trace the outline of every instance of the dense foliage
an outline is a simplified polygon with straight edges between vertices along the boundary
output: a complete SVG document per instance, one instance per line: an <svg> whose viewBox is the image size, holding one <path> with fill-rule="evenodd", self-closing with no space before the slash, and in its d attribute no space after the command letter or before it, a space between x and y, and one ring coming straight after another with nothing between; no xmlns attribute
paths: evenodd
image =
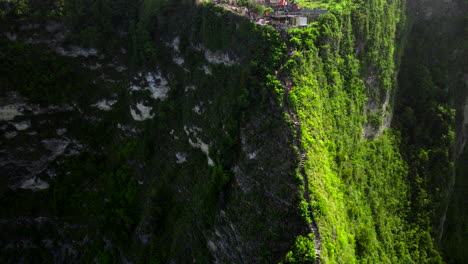
<svg viewBox="0 0 468 264"><path fill-rule="evenodd" d="M85 223L98 239L82 248L81 262L116 263L124 254L136 263L186 262L195 259L202 263L213 261L206 241L215 225L216 215L221 208L244 224L240 231L246 240L257 236L265 239L255 259L273 262L282 259L282 263L313 263L315 259L315 240L320 240L322 263L443 263L434 245L431 220L435 206L426 181L432 175L442 175L451 169L447 147L453 140L453 111L446 105L437 105L434 98L447 98L447 92L430 75L443 76L422 66L411 78L432 89L421 103L402 108L399 130L387 129L375 139L363 137L363 124L381 127L383 113L366 111L367 102L382 103L384 97L394 89L405 24L404 1L365 0L347 1L298 1L305 7L329 9L329 13L321 16L308 27L279 33L270 26L261 27L212 5L193 6L187 1L144 0L28 1L11 1L0 14L1 26L12 30L22 22L38 22L53 19L63 21L71 31L66 37L68 42L94 47L110 58L117 57L129 66L129 75L111 72L116 83L93 82L93 72L80 66L83 61L51 54L46 48L0 38L0 78L3 94L16 89L33 102L48 104L76 103L88 114L94 112L87 107L107 92L116 93L119 100L112 110L90 121L77 117L68 123L70 135L86 143L91 149L79 155L65 158L56 164L57 174L49 189L36 192L24 191L4 191L0 194L1 216L32 217L46 215L76 223ZM271 116L260 121L258 131L269 131L271 137L285 137L291 149L304 153L306 157L302 172L298 161L288 168L287 183L299 184L295 208L304 219L294 224L302 227L313 221L318 225L320 237L305 234L284 238L277 234L284 228L276 225L273 231L265 227L270 218L286 219L277 208L266 208L268 215L257 213L259 209L250 204L237 204L233 181L233 169L245 155L238 144L241 140L241 129L257 111ZM137 137L128 137L115 127L119 124L132 122L127 106L146 95L143 91L127 95L128 85L137 73L156 69L171 77L168 101L155 100L148 102L158 114L153 120L139 123ZM191 149L191 162L175 165L172 153L182 150L193 137L184 131L188 125L200 125L206 135L203 140L211 143L209 154L214 164L209 166L202 151ZM239 60L235 65L213 64L208 75L203 48L223 52ZM18 253L28 260L50 257L46 251L24 249ZM208 102L203 116L193 114L192 106L202 101ZM418 127L425 127L435 122L439 140ZM139 241L138 232L145 228L151 236L143 247ZM282 166L266 159L258 161L262 169ZM402 104L408 104L422 93L416 88ZM273 247L287 240L289 253ZM174 55L184 58L183 67L174 62ZM287 123L293 135L298 128L295 138L284 132ZM106 246L101 237L112 240L114 247ZM9 251L4 256L16 258L18 252ZM42 230L30 230L38 240ZM197 93L188 91L187 86L197 86ZM179 44L176 52L171 44L176 38ZM418 118L428 108L432 113ZM400 144L417 146L401 149ZM263 205L262 197L253 196ZM184 143L173 138L184 138Z"/></svg>
<svg viewBox="0 0 468 264"><path fill-rule="evenodd" d="M431 233L432 227L425 209L419 207L429 201L424 199L415 201L411 198L415 191L409 187L417 183L412 172L403 160L399 152L400 139L397 132L389 130L375 140L362 138L362 124L366 122L364 107L367 100L378 100L385 90L395 87L396 62L395 47L396 28L401 26L403 16L400 2L366 1L355 5L345 2L327 5L332 12L322 16L309 28L292 30L290 42L295 51L283 69L282 76L291 76L294 87L288 97L289 103L297 110L301 125L302 144L308 158L304 165L308 179L303 181L312 193L311 209L320 229L322 248L321 258L326 263L442 263L440 255L435 249ZM370 75L378 75L378 87L365 86L361 77ZM414 213L422 216L422 222L413 218ZM356 56L355 50L363 48L364 52ZM369 120L373 116L368 115L367 122L381 123Z"/></svg>
<svg viewBox="0 0 468 264"><path fill-rule="evenodd" d="M86 151L77 156L64 157L55 163L56 173L49 189L34 192L27 190L5 191L1 193L2 216L35 218L39 215L46 216L61 223L81 224L87 228L81 231L70 230L65 234L76 237L88 235L89 241L81 245L78 261L88 264L95 256L100 263L114 263L120 260L122 252L137 263L165 263L175 259L182 263L195 258L203 264L211 260L205 241L205 231L213 229L218 212L232 198L228 188L232 183L232 167L243 155L236 143L240 141L240 128L250 117L247 112L268 112L264 128L283 129L284 123L280 112L270 105L278 83L270 80L275 68L284 58L285 46L278 33L271 27L262 28L223 10L212 6L195 7L182 5L177 7L165 1L143 1L129 9L108 9L118 3L114 1L91 1L84 4L73 1L65 1L60 6L62 13L46 18L61 20L71 29L65 37L67 42L86 47L96 47L105 58L90 58L102 64L121 62L128 63L129 71L122 73L103 67L101 75L86 67L90 62L85 58L67 58L54 54L47 45L32 45L0 38L0 77L6 85L2 87L2 95L16 90L32 102L47 106L53 104L71 104L82 112L56 121L41 137L51 137L59 126L67 126L67 135L86 144ZM169 99L148 101L158 114L153 120L137 124L131 118L128 107L149 95L144 91L128 93L128 84L138 72L159 70L171 79ZM3 16L2 30L15 32L23 23L45 23L44 18L27 12L28 2L17 2ZM49 259L54 252L22 248L1 252L8 262L16 262L21 256L31 262L35 257L39 263ZM203 49L220 50L239 60L234 65L210 64L206 61ZM215 166L207 165L205 154L187 144L197 140L185 130L192 127L204 134L200 139L211 144L209 154ZM266 244L264 237L274 235L261 224L251 226L246 223L241 231ZM111 111L99 113L91 107L97 100L110 94L118 99ZM277 260L282 251L259 243L258 247L265 248L264 252L257 253L261 259ZM174 162L175 151L185 151L192 161L180 164ZM130 122L136 135L123 131L119 127ZM204 112L202 116L193 111L194 105L204 103ZM173 54L184 58L184 68L173 62ZM143 246L139 235L147 232L150 238ZM34 237L41 237L43 230L33 226ZM177 38L180 43L176 52L170 44ZM5 239L18 239L16 234L6 233ZM52 239L61 239L57 231L50 234ZM103 81L101 76L110 76L111 82ZM272 215L280 211L273 208L267 212ZM240 210L251 210L240 203ZM282 242L282 237L276 237L274 243ZM196 91L186 90L190 86L197 87ZM283 230L281 226L275 224L274 229ZM104 246L110 240L113 246ZM128 11L130 18L123 15Z"/></svg>
<svg viewBox="0 0 468 264"><path fill-rule="evenodd" d="M466 5L460 1L454 1L450 6L439 6L440 10L429 14L428 9L438 6L436 2L426 6L418 6L418 2L412 5L413 13L420 12L425 16L414 16L405 52L406 55L402 61L399 79L399 91L397 95L394 126L401 131L402 137L401 151L410 166L410 177L411 202L415 209L410 216L413 221L433 226L437 241L444 254L444 259L449 263L462 263L467 255L464 248L467 243L466 219L467 215L466 204L458 193L466 186L465 168L466 160L462 147L466 135L463 128L466 116L464 110L468 90L461 74L466 67L465 53L459 49L466 46ZM455 55L460 50L461 54Z"/></svg>

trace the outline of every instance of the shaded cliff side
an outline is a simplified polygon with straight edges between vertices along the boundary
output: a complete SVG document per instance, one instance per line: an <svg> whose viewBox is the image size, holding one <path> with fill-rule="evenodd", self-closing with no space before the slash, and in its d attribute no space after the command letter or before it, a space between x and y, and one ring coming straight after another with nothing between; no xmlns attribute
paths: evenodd
<svg viewBox="0 0 468 264"><path fill-rule="evenodd" d="M462 194L466 188L466 158L463 154L466 140L466 102L468 93L467 82L466 43L466 3L462 1L411 1L409 5L409 35L403 59L399 81L400 87L397 101L396 126L402 131L403 141L402 151L411 167L410 176L418 179L418 186L413 186L413 200L422 199L428 200L424 206L427 220L431 219L434 237L438 240L438 247L442 249L448 263L463 263L468 258L464 249L468 243L466 230L467 208ZM414 214L414 218L424 218ZM423 188L424 192L415 190Z"/></svg>
<svg viewBox="0 0 468 264"><path fill-rule="evenodd" d="M256 263L280 261L300 234L307 235L307 224L298 209L298 183L293 173L298 156L292 145L292 131L277 100L276 84L270 77L285 58L286 47L278 32L271 27L261 28L245 19L211 6L176 5L160 1L146 1L136 8L111 10L100 2L88 5L67 0L63 14L47 13L36 14L25 7L6 3L3 17L1 46L2 112L2 160L1 261L5 263L49 263L129 262L136 263Z"/></svg>
<svg viewBox="0 0 468 264"><path fill-rule="evenodd" d="M416 123L405 123L402 111L411 100L396 99L397 124L391 128L399 62L407 35L405 1L332 1L313 4L330 10L304 29L278 29L259 25L211 4L196 5L190 1L145 0L136 2L124 0L51 1L0 1L0 127L2 131L0 155L2 182L0 189L0 261L7 263L295 263L443 263L442 258L435 246L435 208L441 208L430 184L417 175L424 166L414 162L412 153L400 145L416 145L407 140ZM451 106L447 104L434 110L443 124L440 152L430 151L426 156L445 154L443 144L450 144ZM406 91L405 74L400 72L400 91ZM403 69L411 70L410 58L403 61ZM451 172L448 159L443 161L443 169ZM430 172L439 175L435 168L427 168Z"/></svg>

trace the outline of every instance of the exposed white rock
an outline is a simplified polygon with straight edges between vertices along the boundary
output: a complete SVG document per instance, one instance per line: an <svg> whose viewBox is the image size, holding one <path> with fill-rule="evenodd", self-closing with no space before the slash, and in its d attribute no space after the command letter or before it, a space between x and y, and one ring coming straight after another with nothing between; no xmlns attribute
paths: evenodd
<svg viewBox="0 0 468 264"><path fill-rule="evenodd" d="M22 131L27 129L31 126L31 122L28 120L24 121L22 121L17 123L13 123L13 124L18 131Z"/></svg>
<svg viewBox="0 0 468 264"><path fill-rule="evenodd" d="M215 244L214 244L210 239L207 243L208 248L212 251L214 252L217 251L217 248Z"/></svg>
<svg viewBox="0 0 468 264"><path fill-rule="evenodd" d="M242 149L246 154L248 159L252 160L256 158L260 150L255 150L252 146L247 143L247 139L245 134L242 132L240 136L240 141Z"/></svg>
<svg viewBox="0 0 468 264"><path fill-rule="evenodd" d="M157 73L147 73L145 77L146 81L147 81L148 87L151 92L154 99L159 99L163 100L167 98L167 94L169 91L168 81L164 78L160 72L155 72Z"/></svg>
<svg viewBox="0 0 468 264"><path fill-rule="evenodd" d="M127 125L119 124L121 123L117 124L117 128L121 130L122 131L129 133L137 133L137 130L133 127Z"/></svg>
<svg viewBox="0 0 468 264"><path fill-rule="evenodd" d="M210 75L212 74L212 70L210 66L206 65L205 66L204 64L203 69L206 75Z"/></svg>
<svg viewBox="0 0 468 264"><path fill-rule="evenodd" d="M200 128L195 126L187 127L189 126L184 126L184 130L188 136L191 133L195 134L196 136L197 134L198 133L202 132L204 131Z"/></svg>
<svg viewBox="0 0 468 264"><path fill-rule="evenodd" d="M185 87L185 92L188 92L190 90L196 90L196 86L194 85L189 85Z"/></svg>
<svg viewBox="0 0 468 264"><path fill-rule="evenodd" d="M77 57L80 56L87 57L92 56L96 56L97 54L97 50L94 48L87 48L76 46L72 45L74 46L71 46L67 49L62 48L64 47L56 47L55 50L58 53L63 56Z"/></svg>
<svg viewBox="0 0 468 264"><path fill-rule="evenodd" d="M202 129L197 127L190 127L184 126L184 130L189 138L189 143L192 147L197 148L199 148L207 157L207 161L209 166L215 166L214 161L210 158L209 153L209 148L210 146L202 141L201 139L197 137L197 133L202 132ZM192 141L190 137L190 133L194 135L196 139L196 142Z"/></svg>
<svg viewBox="0 0 468 264"><path fill-rule="evenodd" d="M251 177L249 177L242 171L240 167L236 165L236 166L233 167L231 171L233 172L235 176L234 178L236 182L241 189L242 191L246 193L251 191L253 186L257 185L256 184Z"/></svg>
<svg viewBox="0 0 468 264"><path fill-rule="evenodd" d="M192 112L193 111L198 114L201 115L202 113L201 106L197 105L196 105L192 108Z"/></svg>
<svg viewBox="0 0 468 264"><path fill-rule="evenodd" d="M255 159L257 155L257 152L252 152L254 153L248 153L247 155L249 159Z"/></svg>
<svg viewBox="0 0 468 264"><path fill-rule="evenodd" d="M142 121L153 118L155 114L151 114L152 108L153 107L146 106L142 103L137 103L136 107L138 111L138 112L131 108L130 109L131 114L134 120L138 121Z"/></svg>
<svg viewBox="0 0 468 264"><path fill-rule="evenodd" d="M171 45L175 51L179 52L180 40L179 36L178 36L172 41Z"/></svg>
<svg viewBox="0 0 468 264"><path fill-rule="evenodd" d="M131 85L130 88L131 91L140 91L142 88L140 86L136 85Z"/></svg>
<svg viewBox="0 0 468 264"><path fill-rule="evenodd" d="M34 113L36 114L40 114L50 112L48 111L55 112L59 112L64 111L62 112L68 111L72 111L77 110L81 113L83 113L83 112L78 106L74 104L73 106L68 104L63 104L65 105L50 105L46 108L48 109L41 109Z"/></svg>
<svg viewBox="0 0 468 264"><path fill-rule="evenodd" d="M371 72L364 80L365 84L371 89L377 89L380 84L377 78L378 76L373 72Z"/></svg>
<svg viewBox="0 0 468 264"><path fill-rule="evenodd" d="M116 83L117 81L113 79L108 78L103 74L102 73L101 77L103 81L111 83Z"/></svg>
<svg viewBox="0 0 468 264"><path fill-rule="evenodd" d="M171 134L175 140L178 140L180 138L173 133L175 132L173 128L170 132L170 136Z"/></svg>
<svg viewBox="0 0 468 264"><path fill-rule="evenodd" d="M92 70L96 70L102 67L102 66L101 64L96 62L94 65L88 65L87 67Z"/></svg>
<svg viewBox="0 0 468 264"><path fill-rule="evenodd" d="M23 115L22 114L19 110L19 105L11 104L8 105L5 105L0 107L0 121L8 121L12 120L17 116Z"/></svg>
<svg viewBox="0 0 468 264"><path fill-rule="evenodd" d="M220 210L220 211L215 217L214 232L207 236L207 246L212 254L213 258L213 263L243 263L243 256L245 256L245 253L243 253L244 241L237 230L236 226L226 214L224 211Z"/></svg>
<svg viewBox="0 0 468 264"><path fill-rule="evenodd" d="M46 182L36 177L34 177L32 178L27 180L22 183L20 187L22 189L29 189L34 191L41 190L49 188L49 184Z"/></svg>
<svg viewBox="0 0 468 264"><path fill-rule="evenodd" d="M46 139L41 141L46 149L50 151L52 153L49 158L49 160L53 160L64 153L67 147L70 143L70 141L69 140L53 138L51 139Z"/></svg>
<svg viewBox="0 0 468 264"><path fill-rule="evenodd" d="M173 62L180 66L180 65L184 64L184 58L180 56L175 56L171 59L173 59Z"/></svg>
<svg viewBox="0 0 468 264"><path fill-rule="evenodd" d="M15 33L7 32L3 34L5 35L5 36L8 40L12 41L16 41L17 37L17 35Z"/></svg>
<svg viewBox="0 0 468 264"><path fill-rule="evenodd" d="M47 169L47 175L51 178L53 178L57 176L57 173L52 169Z"/></svg>
<svg viewBox="0 0 468 264"><path fill-rule="evenodd" d="M380 111L380 117L382 121L377 128L370 124L363 124L363 130L361 135L361 139L376 138L380 137L386 129L390 127L392 121L393 115L393 108L390 104L390 91L386 91L384 102L380 106L378 102L370 100L366 103L366 110L370 113L378 114ZM387 109L391 109L388 112Z"/></svg>
<svg viewBox="0 0 468 264"><path fill-rule="evenodd" d="M115 68L117 70L115 71L121 72L127 69L127 67L123 65L120 65Z"/></svg>
<svg viewBox="0 0 468 264"><path fill-rule="evenodd" d="M187 160L187 154L182 152L176 152L175 154L177 161L176 159L176 163L180 164L186 162Z"/></svg>
<svg viewBox="0 0 468 264"><path fill-rule="evenodd" d="M96 107L101 110L105 111L109 111L111 110L113 105L118 101L116 100L108 100L104 99L99 101L95 104L92 106Z"/></svg>
<svg viewBox="0 0 468 264"><path fill-rule="evenodd" d="M56 130L57 135L62 135L66 133L67 131L67 129L65 128L60 128Z"/></svg>
<svg viewBox="0 0 468 264"><path fill-rule="evenodd" d="M9 131L11 132L7 132L4 134L5 138L10 139L16 137L18 133L15 131Z"/></svg>
<svg viewBox="0 0 468 264"><path fill-rule="evenodd" d="M235 60L231 59L227 53L224 53L220 51L213 52L210 50L206 48L202 48L203 51L204 49L204 54L207 61L213 64L223 64L227 66L231 66L237 63Z"/></svg>
<svg viewBox="0 0 468 264"><path fill-rule="evenodd" d="M219 50L214 52L207 48L203 46L196 46L195 49L204 53L205 58L209 63L216 64L223 64L227 66L231 66L237 64L238 64L238 59L232 58L230 57L228 53L223 53L223 52Z"/></svg>
<svg viewBox="0 0 468 264"><path fill-rule="evenodd" d="M84 145L79 143L78 141L74 140L73 139L73 144L71 148L68 148L67 154L65 155L69 156L76 155L80 154L83 149L84 149ZM48 174L51 175L51 173Z"/></svg>
<svg viewBox="0 0 468 264"><path fill-rule="evenodd" d="M189 137L189 142L191 146L195 148L199 148L207 157L208 165L210 166L214 166L214 163L212 159L210 158L209 153L209 145L203 142L201 139L197 138L197 142L193 142Z"/></svg>

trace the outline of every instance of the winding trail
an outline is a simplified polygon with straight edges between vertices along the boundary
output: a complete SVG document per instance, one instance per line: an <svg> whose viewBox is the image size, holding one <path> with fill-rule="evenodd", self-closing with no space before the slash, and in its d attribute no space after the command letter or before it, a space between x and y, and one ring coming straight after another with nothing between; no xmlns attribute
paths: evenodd
<svg viewBox="0 0 468 264"><path fill-rule="evenodd" d="M312 213L312 200L310 196L309 187L309 180L304 168L304 164L307 158L306 152L302 146L301 141L301 124L296 112L289 104L288 97L289 92L293 89L291 80L287 77L277 76L278 78L285 88L285 92L283 95L283 102L284 110L287 114L294 125L296 131L295 136L293 143L297 148L300 161L298 166L298 170L301 175L302 176L305 188L304 189L304 198L307 203L311 221L308 225L309 230L314 236L314 245L316 257L314 263L320 263L321 247L321 239L318 227L315 219Z"/></svg>

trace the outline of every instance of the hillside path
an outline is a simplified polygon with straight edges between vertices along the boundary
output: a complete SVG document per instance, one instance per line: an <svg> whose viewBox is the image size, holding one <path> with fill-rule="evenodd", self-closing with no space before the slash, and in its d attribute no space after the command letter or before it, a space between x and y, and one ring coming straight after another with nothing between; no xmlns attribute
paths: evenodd
<svg viewBox="0 0 468 264"><path fill-rule="evenodd" d="M306 173L304 168L304 164L307 158L307 154L302 146L301 141L301 124L296 112L289 104L288 97L289 93L293 88L291 80L287 77L284 78L280 76L277 77L283 85L285 89L285 93L283 95L283 100L284 110L287 114L292 122L293 122L296 134L294 140L294 146L296 146L300 160L298 170L302 177L304 182L304 198L307 203L311 221L308 225L309 230L314 236L314 247L316 251L316 257L314 263L320 263L321 247L321 239L318 227L315 219L312 213L312 200L310 196L309 186L309 179Z"/></svg>

